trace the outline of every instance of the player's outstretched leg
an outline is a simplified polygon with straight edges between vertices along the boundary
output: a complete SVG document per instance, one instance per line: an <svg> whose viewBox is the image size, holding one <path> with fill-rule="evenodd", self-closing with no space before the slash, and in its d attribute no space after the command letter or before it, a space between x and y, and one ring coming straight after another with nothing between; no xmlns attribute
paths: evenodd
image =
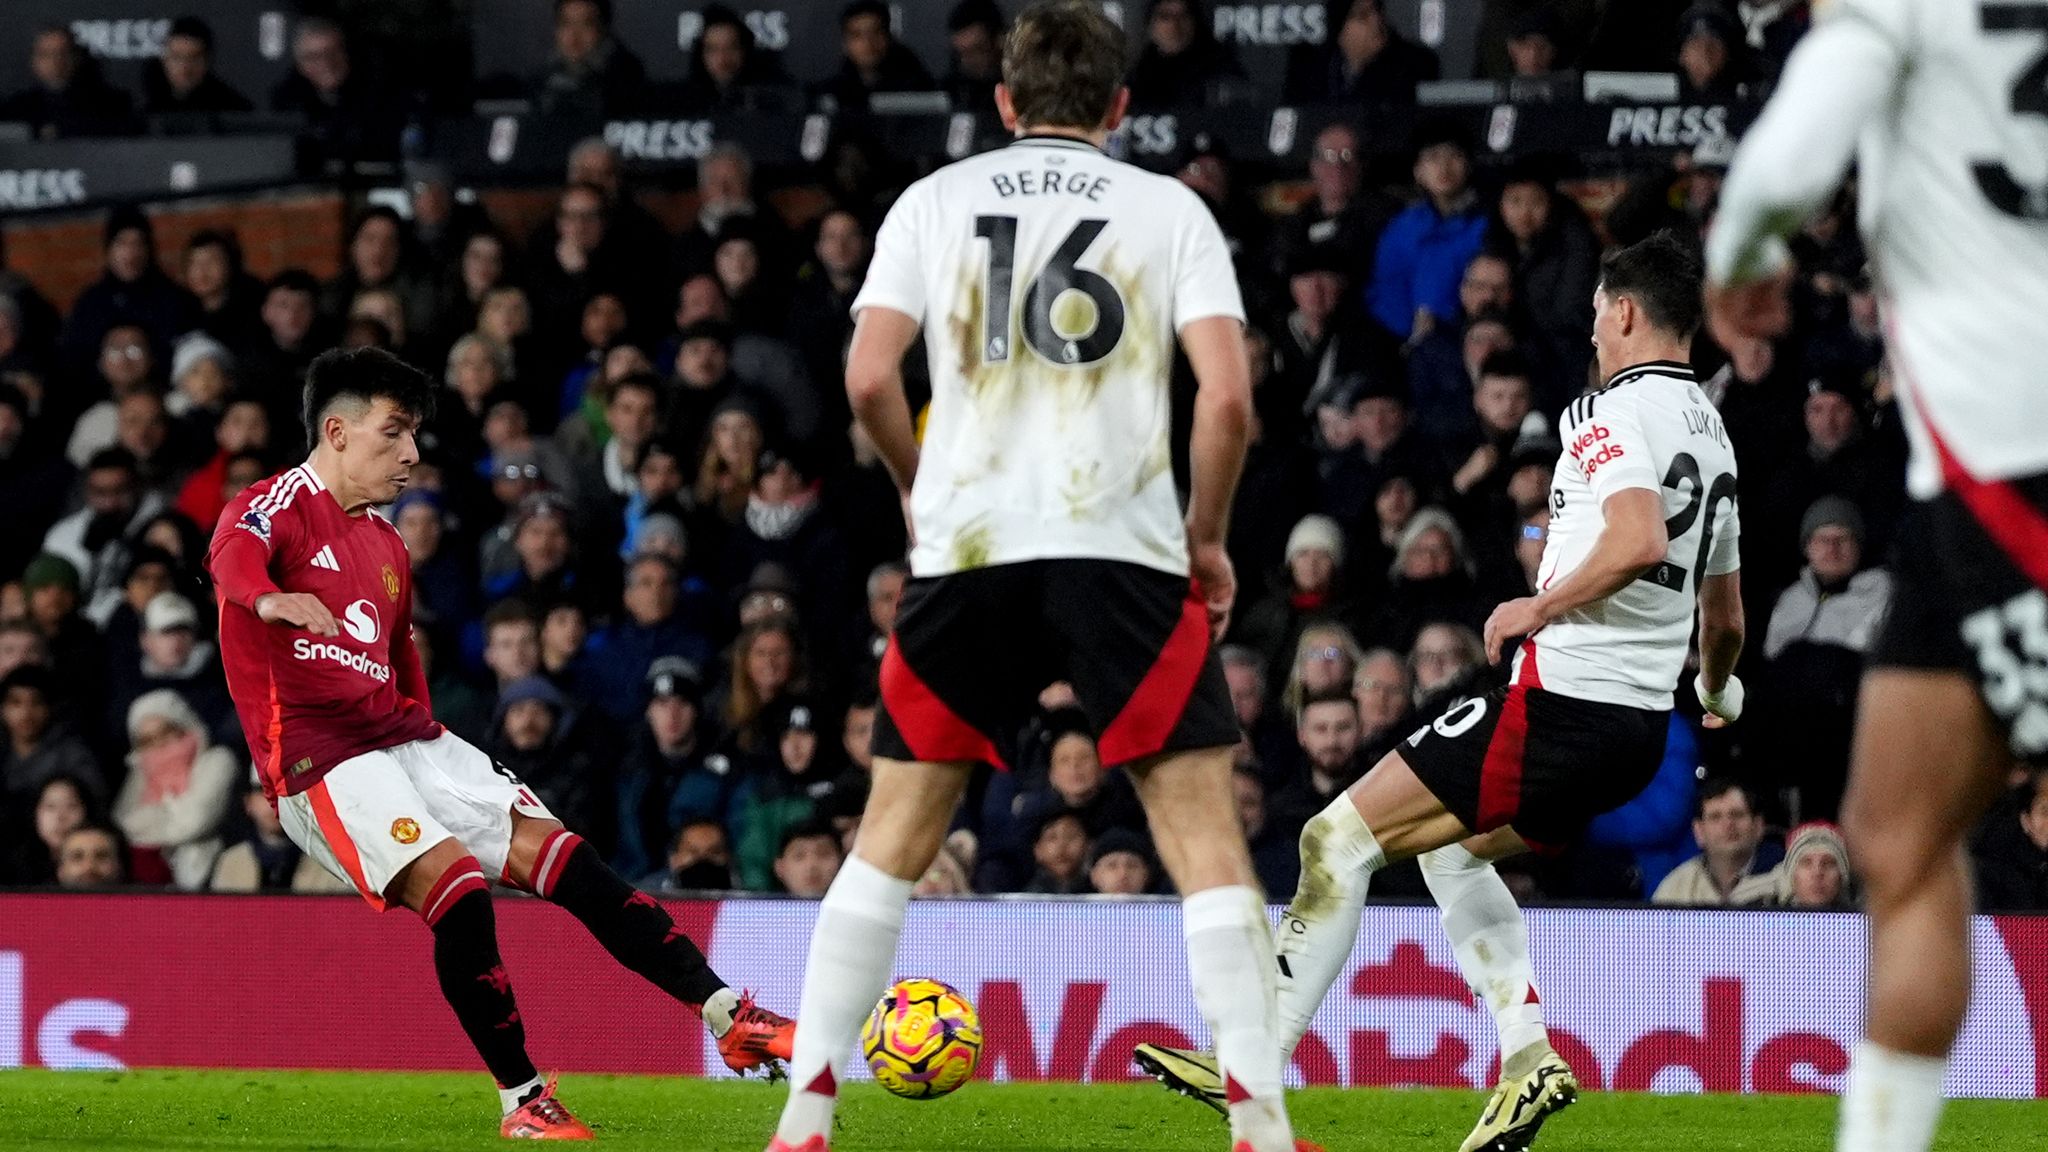
<svg viewBox="0 0 2048 1152"><path fill-rule="evenodd" d="M713 971L698 946L683 933L657 899L629 885L605 864L584 840L555 821L516 816L507 872L525 878L531 891L573 913L620 964L642 976L698 1014L712 1032L728 1066L741 1073L765 1065L773 1076L791 1053L794 1023L760 1007L748 996L737 994Z"/></svg>
<svg viewBox="0 0 2048 1152"><path fill-rule="evenodd" d="M1946 1060L1967 1006L1970 970L1968 918L1972 901L1962 839L1996 793L2005 757L2001 742L1972 682L1959 673L1880 666L1867 674L1862 687L1854 761L1844 808L1844 826L1856 873L1865 885L1869 919L1868 1005L1863 1039L1853 1053L1840 1111L1838 1152L1927 1152L1940 1115Z"/></svg>
<svg viewBox="0 0 2048 1152"><path fill-rule="evenodd" d="M1532 1143L1546 1117L1576 1100L1577 1083L1569 1068L1550 1046L1542 1019L1540 999L1534 986L1526 926L1519 907L1490 860L1527 849L1510 828L1423 853L1418 861L1464 978L1492 1014L1500 1034L1501 1078L1461 1152L1514 1152Z"/></svg>
<svg viewBox="0 0 2048 1152"><path fill-rule="evenodd" d="M1284 1104L1281 1051L1275 1023L1275 972L1263 902L1229 799L1230 749L1208 749L1166 756L1133 771L1162 863L1183 896L1183 920L1190 975L1198 1005L1216 1040L1217 1093L1230 1119L1235 1152L1281 1152L1314 1146L1295 1142Z"/></svg>
<svg viewBox="0 0 2048 1152"><path fill-rule="evenodd" d="M479 863L453 838L444 840L401 872L392 883L395 900L418 913L434 934L434 967L443 994L498 1086L501 1099L501 1133L512 1139L590 1139L594 1135L555 1099L553 1079L543 1080L526 1052L524 1030L509 978L500 958L490 892Z"/></svg>
<svg viewBox="0 0 2048 1152"><path fill-rule="evenodd" d="M870 795L853 851L822 900L810 943L791 1071L790 1093L768 1152L826 1152L837 1096L838 1078L860 1029L887 984L912 887L934 860L971 768L967 763L914 763L877 758Z"/></svg>

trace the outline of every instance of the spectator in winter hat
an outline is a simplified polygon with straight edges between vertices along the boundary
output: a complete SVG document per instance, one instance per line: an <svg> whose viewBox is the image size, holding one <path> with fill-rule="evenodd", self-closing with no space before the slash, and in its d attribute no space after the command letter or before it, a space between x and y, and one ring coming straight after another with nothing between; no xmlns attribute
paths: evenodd
<svg viewBox="0 0 2048 1152"><path fill-rule="evenodd" d="M114 805L113 817L136 850L157 852L168 865L174 886L184 890L203 889L222 847L219 831L241 767L231 750L211 743L206 724L176 691L158 688L136 699L128 711L126 728L133 750L128 757L129 775Z"/></svg>
<svg viewBox="0 0 2048 1152"><path fill-rule="evenodd" d="M1839 496L1824 496L1809 507L1801 521L1801 546L1807 562L1796 582L1782 593L1771 616L1763 648L1766 659L1775 659L1791 645L1800 642L1837 645L1860 653L1867 652L1889 605L1891 590L1890 575L1881 568L1861 570L1865 520L1854 504Z"/></svg>
<svg viewBox="0 0 2048 1152"><path fill-rule="evenodd" d="M1343 578L1347 555L1344 531L1333 517L1312 513L1298 521L1286 539L1283 567L1270 579L1267 594L1249 608L1234 631L1233 639L1260 654L1269 668L1285 666L1304 627L1315 621L1337 618L1349 611L1350 599Z"/></svg>
<svg viewBox="0 0 2048 1152"><path fill-rule="evenodd" d="M1680 21L1678 63L1682 100L1689 102L1725 101L1741 96L1756 74L1756 65L1739 21L1730 10L1714 0L1704 0L1685 10Z"/></svg>
<svg viewBox="0 0 2048 1152"><path fill-rule="evenodd" d="M1113 828L1099 835L1091 845L1087 871L1090 888L1099 895L1138 895L1151 891L1154 871L1148 846L1142 834L1123 828Z"/></svg>
<svg viewBox="0 0 2048 1152"><path fill-rule="evenodd" d="M1839 829L1831 823L1815 822L1799 825L1789 835L1786 856L1774 871L1776 904L1788 907L1823 909L1850 909L1856 902L1847 847Z"/></svg>

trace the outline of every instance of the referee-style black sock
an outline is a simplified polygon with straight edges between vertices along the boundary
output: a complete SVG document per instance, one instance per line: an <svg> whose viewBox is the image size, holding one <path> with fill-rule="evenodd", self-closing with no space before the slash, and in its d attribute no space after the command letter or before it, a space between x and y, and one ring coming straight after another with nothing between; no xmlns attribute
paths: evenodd
<svg viewBox="0 0 2048 1152"><path fill-rule="evenodd" d="M454 894L430 921L435 940L434 965L443 994L490 1073L501 1087L512 1088L536 1080L539 1074L526 1052L524 1030L509 978L500 957L490 896L487 889L481 886Z"/></svg>
<svg viewBox="0 0 2048 1152"><path fill-rule="evenodd" d="M699 1013L706 1001L726 987L695 943L678 928L667 911L653 897L627 884L601 860L595 850L578 838L541 894L577 917L616 960Z"/></svg>

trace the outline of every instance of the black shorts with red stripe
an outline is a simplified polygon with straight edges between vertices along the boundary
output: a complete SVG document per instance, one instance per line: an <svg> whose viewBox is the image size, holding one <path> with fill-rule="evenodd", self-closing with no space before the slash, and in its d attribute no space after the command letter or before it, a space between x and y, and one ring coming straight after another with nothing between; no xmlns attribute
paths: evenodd
<svg viewBox="0 0 2048 1152"><path fill-rule="evenodd" d="M1206 613L1188 578L1124 562L1094 559L1055 559L1003 564L907 582L894 631L880 668L881 703L873 739L875 756L908 761L977 761L1007 767L1011 745L1033 712L1042 689L1059 680L1070 683L1097 737L1102 763L1114 767L1166 752L1233 745L1240 735L1220 664L1212 650Z"/></svg>
<svg viewBox="0 0 2048 1152"><path fill-rule="evenodd" d="M1514 684L1465 700L1413 734L1396 750L1420 780L1470 830L1478 834L1509 825L1534 849L1563 849L1577 840L1590 820L1635 798L1657 773L1666 747L1670 712L1588 701L1524 684Z"/></svg>
<svg viewBox="0 0 2048 1152"><path fill-rule="evenodd" d="M1871 666L1957 671L1975 680L1986 705L2004 729L2014 756L2038 762L2048 757L2048 590L2048 474L2001 482L1974 481L1951 472L1944 493L1911 505L1898 530L1890 566L1893 582L1888 613L1870 656Z"/></svg>

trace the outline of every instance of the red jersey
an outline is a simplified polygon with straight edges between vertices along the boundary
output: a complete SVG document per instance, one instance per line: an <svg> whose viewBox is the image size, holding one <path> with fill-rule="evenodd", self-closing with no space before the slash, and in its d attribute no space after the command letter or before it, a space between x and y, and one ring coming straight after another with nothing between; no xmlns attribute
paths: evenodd
<svg viewBox="0 0 2048 1152"><path fill-rule="evenodd" d="M335 765L361 753L439 735L411 634L411 592L408 554L395 526L371 509L349 516L307 463L253 485L227 504L214 530L208 560L219 598L221 655L230 692L268 797L295 794L310 787ZM256 599L269 592L309 593L319 598L341 627L331 639L290 625L264 623L252 609Z"/></svg>

